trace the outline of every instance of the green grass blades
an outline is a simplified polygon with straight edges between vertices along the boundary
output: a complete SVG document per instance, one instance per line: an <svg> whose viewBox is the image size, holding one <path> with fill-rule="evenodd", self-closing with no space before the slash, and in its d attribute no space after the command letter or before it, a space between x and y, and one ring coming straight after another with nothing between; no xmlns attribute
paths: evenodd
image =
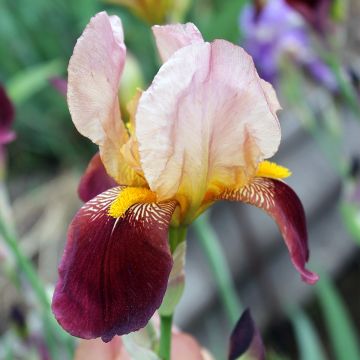
<svg viewBox="0 0 360 360"><path fill-rule="evenodd" d="M341 360L360 359L360 351L358 339L354 326L344 303L339 293L331 281L325 274L321 274L321 279L316 286L317 294L320 304L329 338L330 343L336 360Z"/></svg>
<svg viewBox="0 0 360 360"><path fill-rule="evenodd" d="M293 325L297 344L299 353L299 360L326 360L327 358L325 355L324 351L317 332L313 324L306 314L302 310L298 309L295 311L291 312L290 319Z"/></svg>

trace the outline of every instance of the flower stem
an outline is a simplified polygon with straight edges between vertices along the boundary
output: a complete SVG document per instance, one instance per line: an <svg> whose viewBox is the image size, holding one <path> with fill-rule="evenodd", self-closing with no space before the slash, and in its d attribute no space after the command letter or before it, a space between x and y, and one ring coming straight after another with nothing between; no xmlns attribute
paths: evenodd
<svg viewBox="0 0 360 360"><path fill-rule="evenodd" d="M170 360L171 358L171 337L172 319L172 315L168 316L162 316L160 317L161 321L160 330L160 338L159 355L162 360Z"/></svg>
<svg viewBox="0 0 360 360"><path fill-rule="evenodd" d="M193 225L194 229L207 258L211 270L220 292L221 299L231 325L235 325L238 319L242 307L237 295L229 268L223 251L216 234L210 224L206 215L202 215Z"/></svg>

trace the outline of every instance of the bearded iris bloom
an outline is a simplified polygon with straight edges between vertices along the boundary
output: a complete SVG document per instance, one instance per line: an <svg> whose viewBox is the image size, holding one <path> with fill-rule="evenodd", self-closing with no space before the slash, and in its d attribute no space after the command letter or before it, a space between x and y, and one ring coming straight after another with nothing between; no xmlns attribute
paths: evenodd
<svg viewBox="0 0 360 360"><path fill-rule="evenodd" d="M260 79L250 56L241 48L223 40L206 43L194 24L157 26L152 28L163 64L148 89L137 94L129 106L130 120L124 124L119 108L118 89L126 54L122 25L120 19L102 12L93 17L75 47L68 69L68 102L73 121L78 131L99 146L99 152L91 161L80 183L79 194L86 203L77 213L69 226L67 243L59 269L60 277L54 293L52 309L61 326L73 335L87 339L99 337L108 342L116 335L122 335L143 328L162 303L173 261L168 241L168 227L185 227L211 205L219 200L242 201L263 209L272 216L279 226L294 265L305 282L313 284L319 277L304 267L309 257L304 210L297 196L281 179L289 175L287 169L264 160L276 152L280 142L280 128L276 113L280 106L271 85Z"/></svg>

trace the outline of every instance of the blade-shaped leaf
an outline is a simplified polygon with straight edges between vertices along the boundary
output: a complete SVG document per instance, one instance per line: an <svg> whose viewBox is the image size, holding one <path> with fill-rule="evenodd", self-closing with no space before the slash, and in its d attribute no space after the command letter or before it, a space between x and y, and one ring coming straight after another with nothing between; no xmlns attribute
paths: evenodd
<svg viewBox="0 0 360 360"><path fill-rule="evenodd" d="M299 351L300 356L300 360L326 360L326 357L318 335L316 330L311 321L304 312L299 309L293 313L292 311L291 320L295 331L295 335Z"/></svg>
<svg viewBox="0 0 360 360"><path fill-rule="evenodd" d="M330 280L326 275L322 274L317 287L317 294L323 314L331 344L336 358L338 360L360 359L360 350L355 329L345 305L340 295Z"/></svg>
<svg viewBox="0 0 360 360"><path fill-rule="evenodd" d="M345 202L343 202L340 206L340 210L344 224L348 232L358 245L360 245L360 211L359 206L356 205L351 203Z"/></svg>
<svg viewBox="0 0 360 360"><path fill-rule="evenodd" d="M62 74L65 68L64 64L61 60L55 59L55 60L28 68L24 71L20 72L7 83L7 87L10 98L14 101L17 105L25 101L31 97L45 86L49 86L48 80L54 76L58 76Z"/></svg>

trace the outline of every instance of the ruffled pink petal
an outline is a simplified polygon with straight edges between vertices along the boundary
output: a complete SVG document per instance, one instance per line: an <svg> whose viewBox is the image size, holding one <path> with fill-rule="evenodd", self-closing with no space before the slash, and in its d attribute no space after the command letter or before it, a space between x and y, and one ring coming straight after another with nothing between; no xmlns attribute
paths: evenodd
<svg viewBox="0 0 360 360"><path fill-rule="evenodd" d="M302 280L310 284L316 283L319 278L317 274L306 269L305 266L309 258L308 242L305 213L300 200L294 191L282 181L268 178L256 177L246 186L238 190L229 190L220 195L219 199L235 201L241 201L253 205L266 211L275 221L278 225L290 253L291 259L294 266L301 275Z"/></svg>
<svg viewBox="0 0 360 360"><path fill-rule="evenodd" d="M200 32L196 26L192 23L185 24L180 24L162 25L164 26L157 25L153 26L152 29L156 42L157 47L162 61L164 62L167 61L170 56L178 50L183 47L195 43L203 43L204 41L202 36Z"/></svg>
<svg viewBox="0 0 360 360"><path fill-rule="evenodd" d="M122 167L123 160L119 154L121 147L128 139L127 131L121 119L118 96L119 83L124 66L126 52L121 21L118 17L114 16L109 17L106 12L100 12L92 19L77 42L68 67L68 88L67 95L70 112L74 123L79 132L100 146L100 150L104 164L110 174L115 177Z"/></svg>
<svg viewBox="0 0 360 360"><path fill-rule="evenodd" d="M247 358L254 360L265 360L265 350L260 333L255 324L252 318L250 311L246 309L241 316L235 327L232 332L230 337L229 350L228 360L235 360L239 358L245 353L249 356Z"/></svg>
<svg viewBox="0 0 360 360"><path fill-rule="evenodd" d="M105 168L101 160L99 153L96 153L90 161L80 181L78 188L78 193L80 198L83 202L87 202L96 196L109 189L118 185L115 180L110 177L107 173Z"/></svg>
<svg viewBox="0 0 360 360"><path fill-rule="evenodd" d="M116 335L126 334L144 327L161 303L166 290L168 279L172 265L172 259L168 244L168 227L176 202L137 204L130 207L124 217L115 219L108 215L109 206L124 188L118 187L106 191L85 204L76 215L69 227L67 243L59 269L59 276L52 302L52 309L60 325L72 335L87 339L101 337L105 342L109 341Z"/></svg>
<svg viewBox="0 0 360 360"><path fill-rule="evenodd" d="M251 57L241 48L226 41L218 40L212 43L197 43L184 47L176 52L161 68L148 90L144 92L139 102L136 118L137 125L136 132L143 171L151 189L164 199L181 192L197 205L203 200L206 190L212 187L218 188L243 185L256 170L258 162L273 155L279 146L280 138L280 126L275 113L279 106L272 88L259 79Z"/></svg>

